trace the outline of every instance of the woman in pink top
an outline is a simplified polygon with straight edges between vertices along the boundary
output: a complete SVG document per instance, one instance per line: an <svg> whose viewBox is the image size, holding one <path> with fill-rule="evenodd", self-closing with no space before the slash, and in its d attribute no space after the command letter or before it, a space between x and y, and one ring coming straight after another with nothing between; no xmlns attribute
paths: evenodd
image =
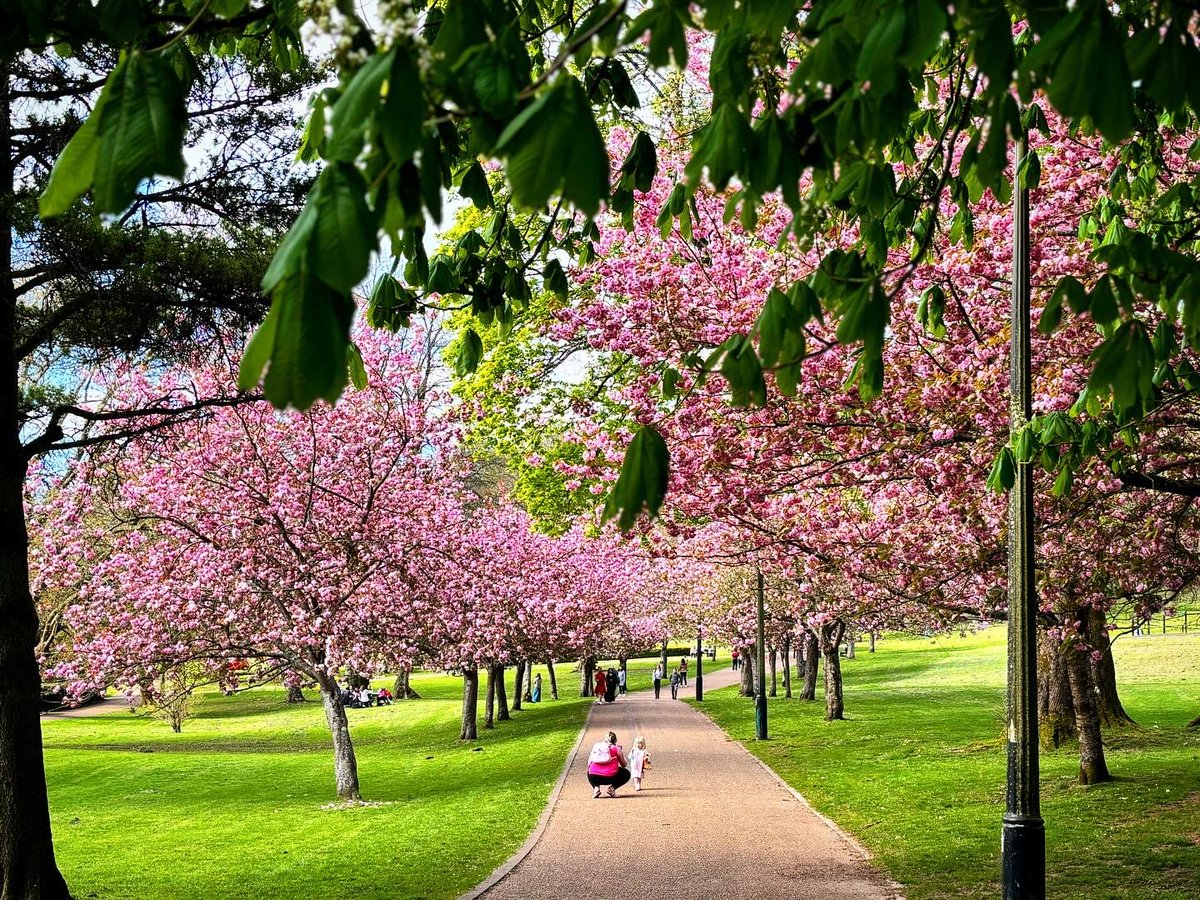
<svg viewBox="0 0 1200 900"><path fill-rule="evenodd" d="M588 780L593 789L593 799L600 796L602 786L607 786L607 793L609 797L615 796L616 790L630 781L629 761L622 747L618 744L616 734L610 731L605 739L594 744L589 755Z"/></svg>

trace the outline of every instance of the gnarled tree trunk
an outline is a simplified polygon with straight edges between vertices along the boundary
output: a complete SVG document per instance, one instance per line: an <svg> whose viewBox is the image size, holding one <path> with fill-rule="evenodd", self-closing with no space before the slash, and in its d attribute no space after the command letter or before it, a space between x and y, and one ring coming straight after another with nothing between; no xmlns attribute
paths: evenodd
<svg viewBox="0 0 1200 900"><path fill-rule="evenodd" d="M286 701L290 704L307 702L300 684L292 684L286 686Z"/></svg>
<svg viewBox="0 0 1200 900"><path fill-rule="evenodd" d="M1103 727L1119 727L1136 724L1124 708L1118 693L1115 666L1105 616L1092 609L1080 610L1083 615L1083 629L1090 647L1100 653L1100 659L1089 659L1092 680L1096 689L1097 710Z"/></svg>
<svg viewBox="0 0 1200 900"><path fill-rule="evenodd" d="M581 669L581 697L590 697L594 695L593 688L595 674L596 660L595 656L588 655L583 661Z"/></svg>
<svg viewBox="0 0 1200 900"><path fill-rule="evenodd" d="M505 681L505 664L496 662L495 667L497 714L497 721L510 721L509 706Z"/></svg>
<svg viewBox="0 0 1200 900"><path fill-rule="evenodd" d="M552 659L547 659L546 662L548 673L548 678L550 685L551 699L555 700L559 700L554 663Z"/></svg>
<svg viewBox="0 0 1200 900"><path fill-rule="evenodd" d="M515 668L514 683L514 691L512 703L512 710L517 711L521 709L522 699L528 699L531 703L532 697L523 697L523 693L525 680L526 663L523 658L517 660Z"/></svg>
<svg viewBox="0 0 1200 900"><path fill-rule="evenodd" d="M660 659L664 676L665 677L668 671L668 657L667 653L668 649L668 639L664 638L661 645Z"/></svg>
<svg viewBox="0 0 1200 900"><path fill-rule="evenodd" d="M750 648L743 648L740 653L739 684L739 695L747 697L755 696L754 661L754 655Z"/></svg>
<svg viewBox="0 0 1200 900"><path fill-rule="evenodd" d="M782 668L785 698L789 699L792 698L791 672L791 664L790 660L791 652L791 634L785 636L782 651Z"/></svg>
<svg viewBox="0 0 1200 900"><path fill-rule="evenodd" d="M477 739L478 676L478 670L476 666L472 665L463 669L463 698L460 733L460 740L469 740L473 741Z"/></svg>
<svg viewBox="0 0 1200 900"><path fill-rule="evenodd" d="M341 697L341 692L335 680L325 675L320 675L318 679L324 710L331 733L334 750L334 763L337 797L344 802L361 802L361 798L356 758L350 734L348 721Z"/></svg>
<svg viewBox="0 0 1200 900"><path fill-rule="evenodd" d="M819 639L816 633L810 629L806 629L802 646L804 663L803 682L800 699L808 701L815 701L815 694L820 662Z"/></svg>
<svg viewBox="0 0 1200 900"><path fill-rule="evenodd" d="M533 702L532 692L534 679L534 668L532 660L526 660L522 663L525 666L523 688L520 679L518 679L518 690L521 694L523 701L529 703ZM520 708L518 705L514 704L514 708Z"/></svg>
<svg viewBox="0 0 1200 900"><path fill-rule="evenodd" d="M1070 641L1066 649L1067 667L1076 717L1076 726L1078 731L1080 761L1079 780L1082 785L1094 784L1111 780L1111 776L1107 768L1102 741L1101 727L1089 665L1089 655L1086 651L1076 649Z"/></svg>
<svg viewBox="0 0 1200 900"><path fill-rule="evenodd" d="M407 668L402 668L396 677L394 684L393 693L397 699L405 700L408 699L420 699L420 695L411 685L411 671Z"/></svg>
<svg viewBox="0 0 1200 900"><path fill-rule="evenodd" d="M829 721L844 719L844 710L843 689L840 665L840 644L845 631L845 624L840 619L823 624L821 628L820 648L824 664L824 681L826 708L825 719Z"/></svg>
<svg viewBox="0 0 1200 900"><path fill-rule="evenodd" d="M1076 719L1065 655L1060 641L1053 639L1043 630L1038 631L1038 721L1040 744L1047 749L1060 747L1076 737Z"/></svg>
<svg viewBox="0 0 1200 900"><path fill-rule="evenodd" d="M495 664L488 664L486 669L485 712L483 729L490 729L494 728L495 716L496 688Z"/></svg>

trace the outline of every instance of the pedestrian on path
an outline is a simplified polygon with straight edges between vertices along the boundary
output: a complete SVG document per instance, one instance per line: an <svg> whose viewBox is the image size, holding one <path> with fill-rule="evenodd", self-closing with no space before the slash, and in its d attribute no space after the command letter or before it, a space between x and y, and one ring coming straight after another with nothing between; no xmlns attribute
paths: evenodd
<svg viewBox="0 0 1200 900"><path fill-rule="evenodd" d="M681 684L686 686L688 683L688 661L687 657L683 657L680 662L679 669Z"/></svg>
<svg viewBox="0 0 1200 900"><path fill-rule="evenodd" d="M732 664L731 668L736 672L739 668L739 654L738 650L734 649L731 654Z"/></svg>
<svg viewBox="0 0 1200 900"><path fill-rule="evenodd" d="M656 700L660 698L660 691L663 672L661 664L656 664L652 676L654 692L654 696Z"/></svg>
<svg viewBox="0 0 1200 900"><path fill-rule="evenodd" d="M607 786L607 796L615 797L617 789L625 785L632 778L629 766L630 762L623 749L618 743L615 732L609 731L605 739L594 744L589 755L588 780L593 789L592 798L600 798L601 786Z"/></svg>
<svg viewBox="0 0 1200 900"><path fill-rule="evenodd" d="M633 748L629 755L630 763L630 771L635 791L641 791L645 770L650 768L650 757L645 738L640 735L634 738Z"/></svg>
<svg viewBox="0 0 1200 900"><path fill-rule="evenodd" d="M626 691L626 686L627 674L625 668L621 667L618 671L618 675L619 691L620 695L625 695Z"/></svg>
<svg viewBox="0 0 1200 900"><path fill-rule="evenodd" d="M618 676L616 668L610 667L607 671L606 676L605 701L611 703L615 702L618 688Z"/></svg>
<svg viewBox="0 0 1200 900"><path fill-rule="evenodd" d="M678 670L671 671L670 680L671 695L672 699L678 699L678 692L680 681L680 675Z"/></svg>
<svg viewBox="0 0 1200 900"><path fill-rule="evenodd" d="M542 685L542 677L540 673L535 674L534 684L531 693L532 702L537 703L541 701Z"/></svg>
<svg viewBox="0 0 1200 900"><path fill-rule="evenodd" d="M594 693L600 702L604 702L607 687L606 680L606 675L603 669L598 669L595 674L595 688Z"/></svg>

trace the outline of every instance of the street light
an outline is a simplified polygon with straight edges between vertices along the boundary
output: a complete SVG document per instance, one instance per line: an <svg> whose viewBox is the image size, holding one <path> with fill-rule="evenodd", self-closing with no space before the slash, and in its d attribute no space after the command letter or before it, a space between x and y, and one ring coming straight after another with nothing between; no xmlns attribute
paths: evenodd
<svg viewBox="0 0 1200 900"><path fill-rule="evenodd" d="M1038 606L1035 584L1033 478L1031 462L1018 460L1009 506L1008 635L1008 708L1006 809L1002 829L1003 900L1045 900L1045 831L1039 803L1039 772L1036 694L1036 617ZM1011 301L1010 434L1015 435L1031 418L1031 376L1029 222L1029 192L1020 185L1021 161L1027 150L1025 137L1017 140L1014 163L1013 266Z"/></svg>
<svg viewBox="0 0 1200 900"><path fill-rule="evenodd" d="M757 624L755 718L756 722L756 736L758 740L768 740L767 717L767 705L765 675L764 607L764 578L760 570L757 574Z"/></svg>
<svg viewBox="0 0 1200 900"><path fill-rule="evenodd" d="M695 698L698 702L703 700L703 658L702 635L701 628L698 624L697 629L696 645L697 649L696 656L695 687Z"/></svg>

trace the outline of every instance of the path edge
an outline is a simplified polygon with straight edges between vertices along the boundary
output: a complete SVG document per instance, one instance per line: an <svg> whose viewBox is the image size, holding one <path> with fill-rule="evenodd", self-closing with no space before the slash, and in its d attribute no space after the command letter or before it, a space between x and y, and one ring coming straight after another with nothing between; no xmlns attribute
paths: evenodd
<svg viewBox="0 0 1200 900"><path fill-rule="evenodd" d="M556 782L552 788L542 812L533 830L524 843L505 861L495 868L483 882L465 893L458 896L457 900L476 900L505 878L531 853L542 837L559 799L569 772L578 754L589 728L595 704L590 704L587 715Z"/></svg>
<svg viewBox="0 0 1200 900"><path fill-rule="evenodd" d="M792 786L770 766L750 750L745 743L730 736L725 732L730 741L736 744L772 778L840 838L863 862L871 862L876 858L858 839L844 829L836 822L815 808L807 798ZM877 874L883 886L889 894L889 900L906 900L902 885L876 866L872 865L871 869ZM693 704L689 704L694 709L719 728L721 727Z"/></svg>

